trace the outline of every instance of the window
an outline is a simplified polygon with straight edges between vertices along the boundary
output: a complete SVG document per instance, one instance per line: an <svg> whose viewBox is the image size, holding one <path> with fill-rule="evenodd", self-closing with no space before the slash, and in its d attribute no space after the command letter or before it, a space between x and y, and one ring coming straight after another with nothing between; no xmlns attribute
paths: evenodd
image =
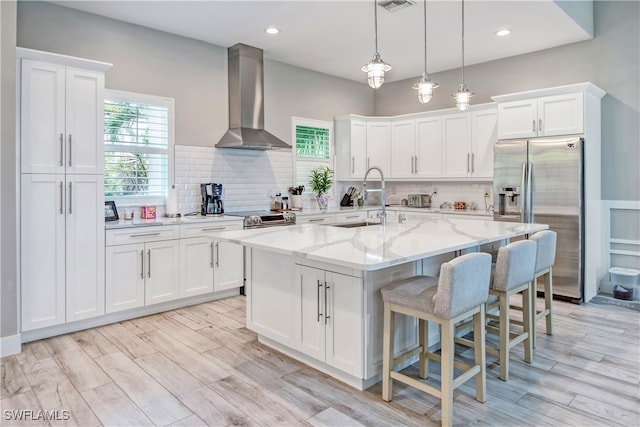
<svg viewBox="0 0 640 427"><path fill-rule="evenodd" d="M105 94L104 115L105 173L104 184L105 198L116 199L121 203L159 203L163 201L169 184L173 179L173 99L127 92L107 90Z"/></svg>
<svg viewBox="0 0 640 427"><path fill-rule="evenodd" d="M295 186L304 185L307 189L306 191L310 192L310 185L309 180L311 170L319 166L327 166L333 169L331 143L333 128L333 124L328 122L298 118L294 117L292 120L293 134L293 140L295 141L294 156L294 174L293 181Z"/></svg>

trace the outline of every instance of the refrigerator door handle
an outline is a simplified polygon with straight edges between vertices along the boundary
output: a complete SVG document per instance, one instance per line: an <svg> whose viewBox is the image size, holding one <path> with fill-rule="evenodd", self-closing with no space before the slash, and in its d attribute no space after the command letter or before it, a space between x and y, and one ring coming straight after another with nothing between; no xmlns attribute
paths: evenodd
<svg viewBox="0 0 640 427"><path fill-rule="evenodd" d="M534 204L534 176L533 163L528 163L528 175L527 190L526 188L527 194L527 206L528 204L527 221L529 223L534 223L534 212L533 208Z"/></svg>
<svg viewBox="0 0 640 427"><path fill-rule="evenodd" d="M521 222L526 223L527 215L527 197L528 199L527 190L528 177L527 174L528 169L527 166L527 162L522 162L521 181Z"/></svg>

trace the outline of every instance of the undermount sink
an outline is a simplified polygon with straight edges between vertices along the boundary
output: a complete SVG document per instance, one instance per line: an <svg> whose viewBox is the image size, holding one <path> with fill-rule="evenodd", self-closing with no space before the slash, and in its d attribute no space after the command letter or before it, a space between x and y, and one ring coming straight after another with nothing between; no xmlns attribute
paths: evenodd
<svg viewBox="0 0 640 427"><path fill-rule="evenodd" d="M356 223L333 224L330 224L330 226L342 228L354 228L370 226L376 225L380 225L380 223L372 222L358 222Z"/></svg>

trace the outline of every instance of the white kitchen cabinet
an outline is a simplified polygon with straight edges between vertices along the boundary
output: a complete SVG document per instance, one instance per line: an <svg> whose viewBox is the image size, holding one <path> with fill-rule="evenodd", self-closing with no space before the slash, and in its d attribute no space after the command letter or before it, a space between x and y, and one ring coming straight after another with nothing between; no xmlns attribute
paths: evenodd
<svg viewBox="0 0 640 427"><path fill-rule="evenodd" d="M497 110L494 108L489 110L475 111L471 113L472 137L471 151L472 155L471 160L471 176L477 178L482 178L493 179L493 167L494 147L497 140Z"/></svg>
<svg viewBox="0 0 640 427"><path fill-rule="evenodd" d="M244 285L244 258L242 246L216 240L211 234L220 231L242 229L242 220L198 224L185 224L180 226L180 297L186 297L216 291L238 288Z"/></svg>
<svg viewBox="0 0 640 427"><path fill-rule="evenodd" d="M109 313L173 300L179 298L180 294L179 267L180 256L179 231L177 226L153 226L149 227L112 229L106 231L106 312Z"/></svg>
<svg viewBox="0 0 640 427"><path fill-rule="evenodd" d="M404 120L391 123L392 133L390 155L390 179L415 178L440 178L442 174L442 119L440 115L431 117L425 117L413 120Z"/></svg>
<svg viewBox="0 0 640 427"><path fill-rule="evenodd" d="M389 122L382 122L375 121L371 122L367 122L366 131L366 144L367 162L366 169L376 166L382 169L384 174L388 174L390 170L391 127ZM371 180L380 180L377 174L370 177Z"/></svg>
<svg viewBox="0 0 640 427"><path fill-rule="evenodd" d="M326 224L331 224L335 223L336 219L335 214L331 213L332 214L327 213L327 214L300 215L296 216L296 224L308 224L306 223L323 225Z"/></svg>
<svg viewBox="0 0 640 427"><path fill-rule="evenodd" d="M361 278L346 275L305 266L297 266L300 274L300 323L301 327L298 348L301 352L342 371L355 376L362 376L362 364L363 352L362 343L358 338L362 333L363 291Z"/></svg>
<svg viewBox="0 0 640 427"><path fill-rule="evenodd" d="M336 152L336 168L335 175L337 180L363 179L367 168L367 135L366 122L362 120L347 118L338 118L335 124Z"/></svg>
<svg viewBox="0 0 640 427"><path fill-rule="evenodd" d="M104 205L102 193L102 177L90 175L21 174L21 264L22 330L26 331L92 317L104 314Z"/></svg>
<svg viewBox="0 0 640 427"><path fill-rule="evenodd" d="M335 213L335 224L346 224L366 222L367 218L367 211L361 210L359 211L345 212Z"/></svg>
<svg viewBox="0 0 640 427"><path fill-rule="evenodd" d="M442 176L442 116L428 117L416 119L415 129L416 131L416 144L414 162L414 176L417 178L438 178Z"/></svg>
<svg viewBox="0 0 640 427"><path fill-rule="evenodd" d="M443 117L443 124L444 146L443 175L446 177L468 177L471 173L471 118L469 113L449 114Z"/></svg>
<svg viewBox="0 0 640 427"><path fill-rule="evenodd" d="M23 58L21 62L21 173L51 173L102 174L104 169L103 146L104 120L103 115L104 93L104 72L78 68Z"/></svg>
<svg viewBox="0 0 640 427"><path fill-rule="evenodd" d="M391 123L391 145L393 148L390 152L390 165L389 178L412 178L414 175L414 162L416 155L416 125L415 120L404 120Z"/></svg>
<svg viewBox="0 0 640 427"><path fill-rule="evenodd" d="M576 92L507 101L498 103L499 139L511 139L547 136L556 136L574 134L580 134L584 132L584 97L582 92Z"/></svg>
<svg viewBox="0 0 640 427"><path fill-rule="evenodd" d="M106 248L106 290L105 294L106 304L106 312L110 313L144 306L145 302L144 255L144 243L133 243L133 244L110 246Z"/></svg>

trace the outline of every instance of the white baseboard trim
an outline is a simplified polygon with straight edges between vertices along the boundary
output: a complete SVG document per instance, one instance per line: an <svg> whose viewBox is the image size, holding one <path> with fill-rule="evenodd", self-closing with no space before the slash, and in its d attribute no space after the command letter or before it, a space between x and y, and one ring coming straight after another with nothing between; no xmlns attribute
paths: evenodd
<svg viewBox="0 0 640 427"><path fill-rule="evenodd" d="M20 353L21 351L21 337L19 333L15 335L0 338L0 357L4 357Z"/></svg>

